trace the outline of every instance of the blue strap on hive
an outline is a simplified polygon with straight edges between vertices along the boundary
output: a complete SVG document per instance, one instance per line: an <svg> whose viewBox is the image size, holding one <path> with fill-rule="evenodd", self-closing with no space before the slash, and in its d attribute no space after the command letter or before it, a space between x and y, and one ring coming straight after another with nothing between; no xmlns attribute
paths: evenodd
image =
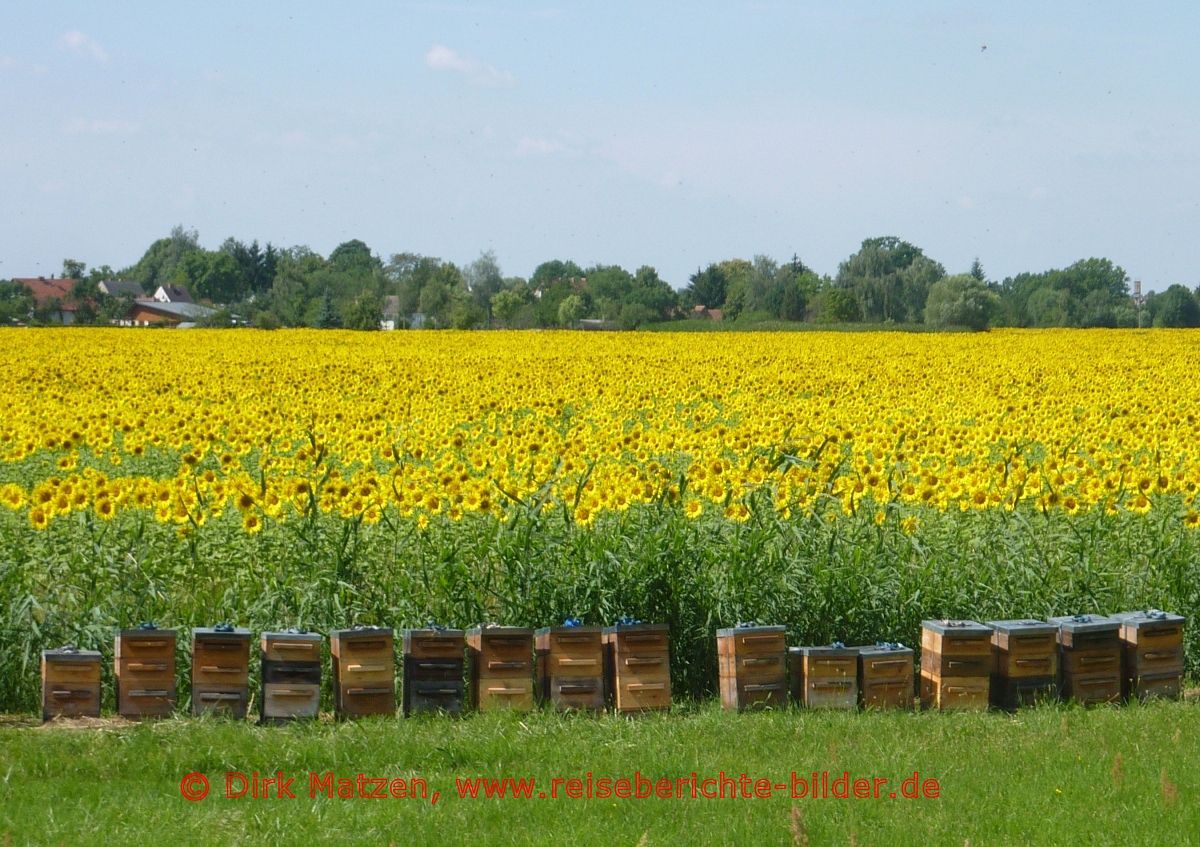
<svg viewBox="0 0 1200 847"><path fill-rule="evenodd" d="M735 628L754 628L760 625L755 621L751 620L752 621L740 621L736 623Z"/></svg>
<svg viewBox="0 0 1200 847"><path fill-rule="evenodd" d="M136 629L146 631L154 630L158 629L156 623L152 621L143 621Z"/></svg>
<svg viewBox="0 0 1200 847"><path fill-rule="evenodd" d="M569 628L580 627L582 624L578 618L574 617L566 617L563 622L563 626Z"/></svg>
<svg viewBox="0 0 1200 847"><path fill-rule="evenodd" d="M214 632L225 633L230 633L234 632L234 626L227 622L220 622L213 627Z"/></svg>
<svg viewBox="0 0 1200 847"><path fill-rule="evenodd" d="M878 648L892 651L906 649L902 642L881 641L877 641L875 645Z"/></svg>
<svg viewBox="0 0 1200 847"><path fill-rule="evenodd" d="M642 624L643 620L630 616L622 616L616 621L616 625L621 626L628 626Z"/></svg>
<svg viewBox="0 0 1200 847"><path fill-rule="evenodd" d="M831 642L829 646L836 649L844 649L845 647L844 642L835 640Z"/></svg>

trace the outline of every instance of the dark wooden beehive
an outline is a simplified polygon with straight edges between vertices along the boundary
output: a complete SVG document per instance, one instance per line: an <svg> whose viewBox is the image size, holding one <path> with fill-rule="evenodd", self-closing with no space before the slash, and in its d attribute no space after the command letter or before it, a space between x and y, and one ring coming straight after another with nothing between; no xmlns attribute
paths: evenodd
<svg viewBox="0 0 1200 847"><path fill-rule="evenodd" d="M261 652L263 692L260 707L261 721L266 722L280 722L298 719L315 718L320 714L321 648L322 638L321 634L295 630L280 632L264 632L261 638Z"/></svg>
<svg viewBox="0 0 1200 847"><path fill-rule="evenodd" d="M1084 614L1049 618L1048 622L1056 626L1059 651L1061 694L1064 699L1071 699L1083 705L1093 705L1120 701L1122 686L1122 647L1119 622L1107 616Z"/></svg>
<svg viewBox="0 0 1200 847"><path fill-rule="evenodd" d="M212 713L225 714L240 719L246 718L248 703L250 640L251 634L249 630L220 625L212 628L196 628L192 630L192 681L191 710L193 715Z"/></svg>
<svg viewBox="0 0 1200 847"><path fill-rule="evenodd" d="M176 702L175 656L176 634L174 630L160 629L149 623L136 628L121 630L115 638L114 659L118 713L124 717L132 719L167 716L173 712Z"/></svg>
<svg viewBox="0 0 1200 847"><path fill-rule="evenodd" d="M890 642L878 642L874 645L866 645L858 648L858 684L860 705L864 708L885 709L912 709L914 700L914 651L902 644Z"/></svg>
<svg viewBox="0 0 1200 847"><path fill-rule="evenodd" d="M991 628L974 620L928 620L922 622L921 671L920 691L922 707L943 710L987 710L990 699L990 680L993 663L991 652Z"/></svg>
<svg viewBox="0 0 1200 847"><path fill-rule="evenodd" d="M732 710L769 707L782 708L786 706L788 693L787 654L785 626L740 625L732 628L718 629L716 635L719 670L719 688L723 707Z"/></svg>
<svg viewBox="0 0 1200 847"><path fill-rule="evenodd" d="M1124 651L1123 694L1124 698L1149 699L1177 699L1181 696L1184 665L1183 646L1183 630L1186 620L1183 616L1157 610L1118 613L1112 617L1120 623L1120 636Z"/></svg>
<svg viewBox="0 0 1200 847"><path fill-rule="evenodd" d="M533 630L528 628L493 625L480 625L467 630L466 638L468 653L471 697L474 707L481 711L501 709L530 710L534 707L533 674Z"/></svg>
<svg viewBox="0 0 1200 847"><path fill-rule="evenodd" d="M991 638L993 665L990 684L990 700L995 707L1008 710L1042 701L1058 700L1058 626L1049 622L1025 619L991 621L987 622L993 631Z"/></svg>
<svg viewBox="0 0 1200 847"><path fill-rule="evenodd" d="M603 711L606 701L604 670L604 648L601 627L576 625L572 624L538 629L535 634L536 666L539 699L558 710L573 710Z"/></svg>
<svg viewBox="0 0 1200 847"><path fill-rule="evenodd" d="M405 716L416 713L437 712L460 714L464 703L464 655L466 640L463 630L436 627L408 629L403 632L403 712Z"/></svg>
<svg viewBox="0 0 1200 847"><path fill-rule="evenodd" d="M801 647L803 683L803 704L806 708L827 709L856 709L858 705L858 648L835 643L831 645Z"/></svg>
<svg viewBox="0 0 1200 847"><path fill-rule="evenodd" d="M100 717L101 677L101 654L97 651L80 650L72 646L65 646L56 649L43 651L41 658L42 688L42 716L44 722L56 717Z"/></svg>
<svg viewBox="0 0 1200 847"><path fill-rule="evenodd" d="M395 683L394 633L391 628L357 626L349 629L337 630L330 633L330 645L336 717L341 718L373 715L394 715L396 710Z"/></svg>
<svg viewBox="0 0 1200 847"><path fill-rule="evenodd" d="M613 707L619 713L623 713L669 709L671 701L671 688L669 646L669 630L668 625L632 622L615 624L604 629L603 636L607 682Z"/></svg>

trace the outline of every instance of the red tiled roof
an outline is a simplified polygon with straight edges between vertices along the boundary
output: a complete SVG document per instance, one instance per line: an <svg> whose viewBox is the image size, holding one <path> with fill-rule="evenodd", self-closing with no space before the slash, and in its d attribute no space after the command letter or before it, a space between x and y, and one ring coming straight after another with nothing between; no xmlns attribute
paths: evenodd
<svg viewBox="0 0 1200 847"><path fill-rule="evenodd" d="M54 278L48 279L41 277L35 278L14 278L13 282L24 286L30 290L35 302L39 307L47 301L56 298L62 302L64 311L73 311L76 307L74 300L70 299L71 290L78 280L70 278Z"/></svg>

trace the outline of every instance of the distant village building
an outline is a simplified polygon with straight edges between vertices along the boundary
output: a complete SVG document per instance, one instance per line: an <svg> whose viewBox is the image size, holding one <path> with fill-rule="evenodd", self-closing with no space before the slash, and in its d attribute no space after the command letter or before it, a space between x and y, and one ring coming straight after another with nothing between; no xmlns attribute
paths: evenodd
<svg viewBox="0 0 1200 847"><path fill-rule="evenodd" d="M192 298L186 289L180 286L172 285L160 285L153 294L153 300L163 303L182 303L189 304L194 302Z"/></svg>
<svg viewBox="0 0 1200 847"><path fill-rule="evenodd" d="M23 286L29 290L33 298L35 312L44 315L49 322L65 325L74 325L78 304L70 294L78 281L72 278L53 278L38 277L34 278L14 278L12 282Z"/></svg>
<svg viewBox="0 0 1200 847"><path fill-rule="evenodd" d="M133 302L125 318L120 321L121 326L163 326L177 328L189 328L195 326L196 322L216 314L216 310L206 306L189 302L185 303L162 302L152 299L140 299Z"/></svg>
<svg viewBox="0 0 1200 847"><path fill-rule="evenodd" d="M389 331L396 330L400 322L400 304L398 295L387 295L384 299L380 326L381 330Z"/></svg>
<svg viewBox="0 0 1200 847"><path fill-rule="evenodd" d="M144 295L143 289L139 283L128 280L103 280L98 283L97 287L100 293L112 297L120 297L139 298Z"/></svg>
<svg viewBox="0 0 1200 847"><path fill-rule="evenodd" d="M708 319L716 321L723 321L723 311L719 309L710 309L701 304L693 306L692 317L700 319Z"/></svg>

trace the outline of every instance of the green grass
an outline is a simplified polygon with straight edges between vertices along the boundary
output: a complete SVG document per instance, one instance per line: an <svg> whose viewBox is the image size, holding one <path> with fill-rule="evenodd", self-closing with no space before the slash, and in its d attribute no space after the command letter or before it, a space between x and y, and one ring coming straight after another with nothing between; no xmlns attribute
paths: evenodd
<svg viewBox="0 0 1200 847"><path fill-rule="evenodd" d="M1200 711L1194 701L1084 710L1068 706L1042 707L1016 713L725 713L713 705L633 719L548 714L470 716L463 719L378 720L278 727L186 719L97 729L0 727L0 843L67 844L549 844L926 845L1183 844L1200 830L1200 764L1195 739L1200 733ZM721 771L789 783L793 772L827 771L890 780L880 799L790 799L786 790L769 799L459 799L456 777L536 777L544 790L554 777L647 775L651 779L717 775ZM427 801L307 798L307 773L330 770L341 776L423 777L442 797L435 807ZM219 796L225 771L256 771L296 776L296 800L229 800ZM887 798L914 770L939 782L938 799ZM195 803L180 798L180 780L191 771L207 774L214 788L209 798Z"/></svg>

